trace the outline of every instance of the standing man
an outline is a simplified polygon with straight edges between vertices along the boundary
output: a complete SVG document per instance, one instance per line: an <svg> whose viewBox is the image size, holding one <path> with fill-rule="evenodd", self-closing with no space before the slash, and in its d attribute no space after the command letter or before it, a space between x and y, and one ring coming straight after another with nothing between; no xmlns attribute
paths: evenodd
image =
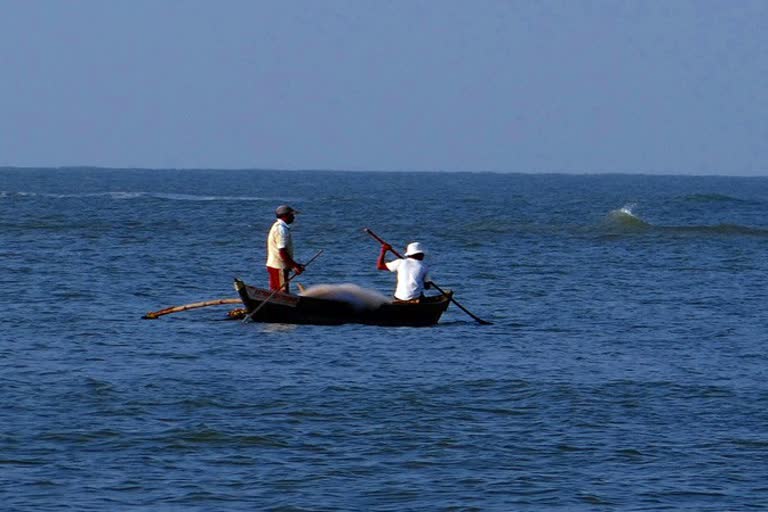
<svg viewBox="0 0 768 512"><path fill-rule="evenodd" d="M424 261L424 250L420 242L412 242L406 247L405 258L385 262L386 252L393 250L389 244L382 244L381 251L377 263L378 269L397 273L397 283L394 298L401 301L419 300L423 295L424 290L431 288L428 279L428 268Z"/></svg>
<svg viewBox="0 0 768 512"><path fill-rule="evenodd" d="M299 212L287 205L280 205L275 212L277 218L270 230L267 239L267 259L266 264L269 277L269 285L271 290L282 289L284 293L289 293L288 278L290 271L294 270L298 275L304 271L304 265L300 264L293 259L294 252L290 226L295 220L295 215Z"/></svg>

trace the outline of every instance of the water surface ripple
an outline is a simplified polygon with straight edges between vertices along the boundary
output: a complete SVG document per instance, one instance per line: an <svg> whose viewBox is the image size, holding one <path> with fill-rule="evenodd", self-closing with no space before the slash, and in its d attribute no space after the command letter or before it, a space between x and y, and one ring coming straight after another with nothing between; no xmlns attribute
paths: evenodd
<svg viewBox="0 0 768 512"><path fill-rule="evenodd" d="M765 354L768 178L390 173L4 169L0 171L0 252L3 313L0 317L0 489L4 510L319 511L535 511L763 511L768 494L768 368ZM245 324L223 320L227 308L205 308L145 322L140 315L162 307L231 296L234 275L263 285L264 237L276 205L288 202L302 211L294 230L299 260L325 249L325 254L300 279L304 285L349 282L389 294L392 276L374 269L378 246L361 231L367 225L399 247L416 238L428 247L435 280L493 326L481 326L452 306L436 328L327 327Z"/></svg>

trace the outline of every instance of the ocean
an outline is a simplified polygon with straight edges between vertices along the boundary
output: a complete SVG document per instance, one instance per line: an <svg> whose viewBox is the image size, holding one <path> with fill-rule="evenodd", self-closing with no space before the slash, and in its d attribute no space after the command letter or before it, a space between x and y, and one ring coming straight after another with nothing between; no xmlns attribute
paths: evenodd
<svg viewBox="0 0 768 512"><path fill-rule="evenodd" d="M295 171L40 169L0 169L0 497L3 511L550 511L768 511L768 291L768 178L614 175ZM235 296L233 277L265 287L265 240L276 206L286 202L301 211L292 230L299 262L325 251L297 280L304 285L351 283L390 295L394 276L375 268L379 245L362 231L367 226L401 251L409 241L426 245L432 278L472 313L493 323L482 326L452 304L435 327L296 326L227 321L228 306L209 307L144 321L143 314L169 306Z"/></svg>

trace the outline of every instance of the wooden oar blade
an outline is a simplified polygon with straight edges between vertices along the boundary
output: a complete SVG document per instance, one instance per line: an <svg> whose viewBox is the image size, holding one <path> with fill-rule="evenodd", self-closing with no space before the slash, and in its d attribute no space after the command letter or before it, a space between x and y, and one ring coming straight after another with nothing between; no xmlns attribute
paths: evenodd
<svg viewBox="0 0 768 512"><path fill-rule="evenodd" d="M492 322L483 319L477 316L471 312L462 305L446 292L435 283L432 281L430 281L431 286L438 290L442 294L450 299L450 301L471 317L476 321L482 325L492 325Z"/></svg>

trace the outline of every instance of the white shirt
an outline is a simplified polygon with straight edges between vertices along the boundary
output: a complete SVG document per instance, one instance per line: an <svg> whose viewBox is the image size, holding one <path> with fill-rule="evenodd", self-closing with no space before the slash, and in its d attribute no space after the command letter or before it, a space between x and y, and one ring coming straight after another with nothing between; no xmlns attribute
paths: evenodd
<svg viewBox="0 0 768 512"><path fill-rule="evenodd" d="M293 258L293 246L291 233L289 225L281 219L277 219L270 229L267 239L267 260L266 265L273 268L282 269L287 268L286 263L281 258L279 253L280 249L286 249L289 255Z"/></svg>
<svg viewBox="0 0 768 512"><path fill-rule="evenodd" d="M424 282L427 277L428 271L428 267L423 261L410 258L398 259L386 263L387 268L392 272L397 272L397 286L394 295L396 299L403 300L409 300L417 298L421 296L424 290Z"/></svg>

